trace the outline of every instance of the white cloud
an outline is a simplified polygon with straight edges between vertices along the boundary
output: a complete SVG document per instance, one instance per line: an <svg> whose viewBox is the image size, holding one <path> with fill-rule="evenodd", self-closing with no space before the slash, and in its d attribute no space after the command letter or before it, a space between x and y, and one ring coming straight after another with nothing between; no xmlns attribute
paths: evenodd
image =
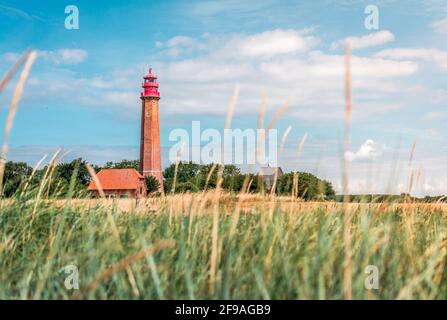
<svg viewBox="0 0 447 320"><path fill-rule="evenodd" d="M352 56L352 73L354 78L367 78L368 82L375 78L398 77L412 75L417 71L418 67L416 63L409 61L402 61L398 62L390 60L374 58ZM312 71L315 75L332 76L340 76L344 74L344 56L336 55L329 55L321 53L311 53L310 59Z"/></svg>
<svg viewBox="0 0 447 320"><path fill-rule="evenodd" d="M437 111L429 111L423 115L423 119L426 120L432 120L444 118L447 116L447 112Z"/></svg>
<svg viewBox="0 0 447 320"><path fill-rule="evenodd" d="M435 187L427 183L424 183L422 186L423 190L429 194L433 193L436 189Z"/></svg>
<svg viewBox="0 0 447 320"><path fill-rule="evenodd" d="M164 98L165 112L184 113L206 113L221 114L226 112L226 104L236 83L241 83L241 93L236 112L248 113L257 111L260 93L265 91L272 102L278 104L289 96L293 96L293 102L300 107L296 113L293 106L289 109L291 113L307 118L333 119L339 115L338 110L343 110L343 97L344 55L329 55L316 50L312 47L320 40L311 35L312 30L273 30L251 35L237 35L224 39L211 35L199 37L196 41L201 43L202 52L194 57L188 57L168 63L160 63L154 66L160 78L160 90ZM396 61L387 59L352 56L353 86L357 97L361 97L367 92L374 97L374 108L369 108L372 115L375 111L382 113L391 106L403 105L390 99L382 103L377 101L399 90L404 90L405 86L398 84L397 79L413 75L418 69L418 63L411 61ZM186 44L196 46L191 38L175 37L157 46L165 48L175 43L175 48L182 48ZM362 101L355 101L360 104L365 105ZM289 38L295 40L288 43ZM284 45L271 45L278 43Z"/></svg>
<svg viewBox="0 0 447 320"><path fill-rule="evenodd" d="M197 39L186 36L176 36L172 38L165 42L156 42L156 48L167 49L167 54L172 57L176 57L182 55L188 55L193 53L197 51L206 49L206 43L202 42Z"/></svg>
<svg viewBox="0 0 447 320"><path fill-rule="evenodd" d="M443 33L447 33L447 17L440 20L436 21L435 21L430 24L430 26L438 32Z"/></svg>
<svg viewBox="0 0 447 320"><path fill-rule="evenodd" d="M40 17L34 14L29 13L14 7L7 6L0 4L0 15L2 15L12 17L19 17L28 20L35 20L44 21Z"/></svg>
<svg viewBox="0 0 447 320"><path fill-rule="evenodd" d="M87 50L79 49L60 49L56 51L38 51L38 56L44 59L52 62L58 65L67 64L77 64L82 62L86 60L88 56Z"/></svg>
<svg viewBox="0 0 447 320"><path fill-rule="evenodd" d="M101 165L105 164L108 161L118 161L124 159L138 159L138 146L114 146L92 145L48 146L28 145L22 145L24 146L12 147L8 155L8 160L17 161L24 161L33 167L44 155L48 155L42 165L46 165L59 146L63 148L61 154L67 154L62 160L62 162L68 162L80 157L91 163Z"/></svg>
<svg viewBox="0 0 447 320"><path fill-rule="evenodd" d="M425 182L421 185L421 190L424 195L429 195L433 196L442 195L446 195L447 193L447 179L442 177L438 177L436 178L432 178Z"/></svg>
<svg viewBox="0 0 447 320"><path fill-rule="evenodd" d="M157 42L155 47L167 49L167 53L171 56L178 56L181 54L190 54L197 51L208 51L208 53L216 58L223 59L234 58L238 59L245 58L258 58L262 59L271 58L280 55L299 53L307 51L316 45L319 41L316 37L312 36L309 29L299 30L287 29L276 29L250 35L242 34L236 34L226 39L210 35L205 33L197 39L185 36L176 36L164 42Z"/></svg>
<svg viewBox="0 0 447 320"><path fill-rule="evenodd" d="M433 128L428 128L427 131L429 135L434 136L438 136L439 134L438 130L437 130Z"/></svg>
<svg viewBox="0 0 447 320"><path fill-rule="evenodd" d="M267 31L250 36L245 36L235 39L229 43L228 47L229 49L233 48L234 52L243 57L247 57L251 58L256 57L273 57L273 56L307 51L317 43L318 41L315 37L304 34L296 30L289 30L275 29L277 30Z"/></svg>
<svg viewBox="0 0 447 320"><path fill-rule="evenodd" d="M134 92L130 91L109 91L103 93L99 96L94 95L92 96L85 96L81 97L81 102L86 105L92 106L96 106L100 107L102 106L117 107L121 107L127 105L131 102L135 102L133 108L138 110L139 106L137 101L138 96Z"/></svg>
<svg viewBox="0 0 447 320"><path fill-rule="evenodd" d="M408 161L412 146L412 142L401 144L392 138L386 146L382 145L378 148L382 150L373 161L354 161L349 163L348 171L349 177L349 192L353 194L376 193L398 194L402 192L408 192L409 186L409 173ZM297 165L296 156L296 143L288 143L280 157L281 168L285 171L299 170L313 173L332 182L338 193L342 191L342 172L340 164L342 160L339 154L341 140L326 138L322 139L310 133ZM445 151L447 151L441 144L433 144L432 137L425 135L418 140L417 153L413 160L412 171L413 169L412 194L418 196L447 194L447 175L443 174L446 161ZM366 143L363 139L363 143L356 142L359 146ZM356 153L360 148L355 148ZM427 184L424 189L423 184ZM282 157L286 154L287 158Z"/></svg>
<svg viewBox="0 0 447 320"><path fill-rule="evenodd" d="M386 58L390 59L401 60L415 59L433 62L440 66L443 69L447 70L447 52L441 50L430 48L397 48L393 49L389 49L381 51L376 54L376 57Z"/></svg>
<svg viewBox="0 0 447 320"><path fill-rule="evenodd" d="M352 49L358 49L376 46L382 45L391 42L395 40L394 34L389 31L385 30L358 37L348 37L351 43ZM345 40L339 40L331 44L331 49L336 49L344 46Z"/></svg>
<svg viewBox="0 0 447 320"><path fill-rule="evenodd" d="M226 37L205 34L196 38L178 36L156 44L161 55L172 49L179 50L180 55L168 62L152 61L151 64L159 77L160 89L164 114L213 114L218 115L225 114L235 83L241 84L241 92L236 109L237 114L252 114L258 111L259 99L262 92L267 93L267 107L271 110L278 107L287 97L292 97L292 103L287 114L304 119L327 120L336 119L342 116L343 102L344 55L327 54L313 48L320 40L312 34L313 30L286 30L278 29L250 35L237 34ZM54 72L46 78L36 74L31 87L40 98L44 94L52 95L47 99L54 99L56 95L63 96L61 100L74 97L79 105L98 107L105 106L118 107L122 110L134 110L139 103L140 80L147 66L133 66L127 70L115 70L99 76L80 78L71 73L63 72L55 79ZM402 79L412 75L419 69L416 61L398 61L377 57L361 57L354 55L352 61L354 100L355 109L354 116L357 120L360 114L374 116L405 105L405 101L394 93L407 92L407 87L401 83ZM403 99L410 99L412 94L407 94ZM55 54L48 54L47 59L52 58ZM191 57L185 53L194 53Z"/></svg>
<svg viewBox="0 0 447 320"><path fill-rule="evenodd" d="M171 38L166 44L170 47L181 45L190 45L196 43L196 40L193 38L185 36L178 36Z"/></svg>
<svg viewBox="0 0 447 320"><path fill-rule="evenodd" d="M361 145L357 152L352 152L350 151L346 152L345 157L347 161L351 162L358 161L373 160L379 157L383 154L383 146L377 143L372 140L368 139L365 143Z"/></svg>
<svg viewBox="0 0 447 320"><path fill-rule="evenodd" d="M14 63L20 58L20 54L11 52L7 52L2 55L2 58L9 63Z"/></svg>
<svg viewBox="0 0 447 320"><path fill-rule="evenodd" d="M88 51L81 49L70 49L65 48L57 50L52 51L44 50L37 50L37 54L38 58L39 58L57 65L62 65L77 64L82 62L86 60L88 56ZM19 58L21 54L13 52L7 52L1 56L8 62L15 62Z"/></svg>

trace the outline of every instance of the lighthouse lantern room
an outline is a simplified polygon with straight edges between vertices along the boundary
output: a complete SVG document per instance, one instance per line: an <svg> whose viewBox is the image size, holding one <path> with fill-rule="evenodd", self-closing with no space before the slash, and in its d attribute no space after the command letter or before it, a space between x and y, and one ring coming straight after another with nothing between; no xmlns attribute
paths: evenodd
<svg viewBox="0 0 447 320"><path fill-rule="evenodd" d="M160 98L160 94L158 90L159 84L158 86L157 80L157 76L155 76L152 72L152 68L150 68L148 73L144 76L144 80L142 84L142 88L145 90L141 94L142 97L147 97Z"/></svg>

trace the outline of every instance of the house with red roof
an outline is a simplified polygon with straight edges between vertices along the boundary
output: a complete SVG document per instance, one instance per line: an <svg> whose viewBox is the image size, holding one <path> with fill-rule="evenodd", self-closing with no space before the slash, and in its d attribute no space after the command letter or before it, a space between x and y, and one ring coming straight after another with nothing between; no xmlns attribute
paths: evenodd
<svg viewBox="0 0 447 320"><path fill-rule="evenodd" d="M146 196L147 192L145 181L144 177L136 170L128 168L130 169L103 169L96 174L100 185L97 185L93 179L91 179L88 189L90 192L92 197L99 197L101 188L106 197L117 198L137 198Z"/></svg>

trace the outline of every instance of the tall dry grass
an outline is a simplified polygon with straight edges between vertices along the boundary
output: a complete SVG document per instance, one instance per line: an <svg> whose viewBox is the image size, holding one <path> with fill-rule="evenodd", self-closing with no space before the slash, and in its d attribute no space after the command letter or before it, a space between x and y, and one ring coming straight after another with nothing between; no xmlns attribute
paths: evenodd
<svg viewBox="0 0 447 320"><path fill-rule="evenodd" d="M267 299L345 299L343 213L347 204L352 212L351 222L351 291L353 299L447 299L446 262L447 209L445 204L356 204L295 202L286 196L273 199L268 195L245 195L242 201L235 194L221 194L218 210L217 250L212 247L216 235L213 229L216 205L211 191L208 203L203 206L201 215L197 215L198 207L206 194L176 194L140 202L137 206L129 206L129 211L120 209L120 205L131 200L40 200L33 224L29 225L29 217L34 208L33 202L15 198L0 206L0 299L68 299L78 298L99 299ZM75 264L79 269L80 290L67 290L64 285L66 275L63 267ZM365 269L369 265L377 266L380 277L378 290L367 290L364 285ZM215 249L215 261L213 291L209 289L210 257ZM240 204L241 210L236 229L231 236L232 212ZM117 232L111 226L107 215L112 216ZM172 203L171 214L164 202ZM275 207L271 216L269 210L273 202Z"/></svg>
<svg viewBox="0 0 447 320"><path fill-rule="evenodd" d="M349 203L349 183L348 162L346 158L347 152L349 151L350 137L350 131L352 112L351 77L351 44L348 38L345 43L345 130L344 137L343 160L343 168L342 172L343 176L343 186L344 202ZM351 246L351 213L350 209L347 205L344 210L343 219L343 228L344 250L343 272L344 292L344 298L348 300L352 299L352 285Z"/></svg>
<svg viewBox="0 0 447 320"><path fill-rule="evenodd" d="M8 151L8 145L10 133L13 125L19 102L21 98L27 78L28 78L31 68L36 58L36 51L30 51L21 56L16 63L6 75L0 83L0 93L4 88L18 69L20 65L24 63L23 69L20 75L16 86L10 103L8 115L3 133L3 142L0 157L0 196L2 195L3 189L3 181L6 159Z"/></svg>

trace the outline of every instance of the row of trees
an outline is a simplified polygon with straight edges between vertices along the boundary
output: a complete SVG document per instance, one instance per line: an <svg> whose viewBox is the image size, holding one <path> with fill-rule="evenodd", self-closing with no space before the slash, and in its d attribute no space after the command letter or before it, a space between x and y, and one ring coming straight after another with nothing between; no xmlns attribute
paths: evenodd
<svg viewBox="0 0 447 320"><path fill-rule="evenodd" d="M176 192L194 192L215 188L217 183L219 167L212 164L203 165L190 162L180 162L177 167L173 164L166 168L163 173L165 192L171 192L174 188ZM69 162L56 165L53 169L50 182L46 191L49 196L61 197L65 196L71 185L76 197L88 196L86 191L90 177L85 165L86 161L80 158ZM33 169L23 162L10 162L6 162L3 196L12 197L25 183L29 184L30 188L39 186L48 167L41 168L33 174ZM298 196L308 200L320 200L335 199L335 192L330 182L323 180L309 173L301 172L298 175ZM249 183L249 192L267 192L263 178L256 175L241 173L240 169L233 165L224 165L223 174L222 188L231 192L240 192L246 179ZM291 195L293 186L294 173L287 173L278 177L276 188L276 193L280 195ZM103 168L134 168L138 170L139 164L138 160L124 160L117 162L108 162L102 167L94 166L96 172ZM150 177L145 180L149 192L157 192L159 185L155 178Z"/></svg>
<svg viewBox="0 0 447 320"><path fill-rule="evenodd" d="M411 195L407 193L403 193L394 195L390 194L363 194L349 195L349 201L356 203L380 203L384 202L389 203L407 203L411 202L426 203L435 203L440 202L444 203L447 202L446 196L434 196L416 197ZM344 195L336 195L335 200L339 202L344 201Z"/></svg>
<svg viewBox="0 0 447 320"><path fill-rule="evenodd" d="M85 165L87 161L80 159L75 159L73 161L56 165L52 170L46 191L50 195L54 196L59 195L64 196L69 189L70 183L72 183L74 195L81 195L86 194L86 186L88 186L90 180L90 176ZM16 162L8 161L5 166L3 190L3 196L8 197L12 196L26 184L31 189L38 187L42 181L49 166L46 166L33 172L33 168L29 166L24 162ZM95 171L99 171L100 167L95 167Z"/></svg>
<svg viewBox="0 0 447 320"><path fill-rule="evenodd" d="M206 188L215 188L217 183L218 175L218 169L214 164L202 165L190 162L188 163L183 162L178 165L176 176L175 173L175 164L169 167L163 172L165 189L168 191L172 189L175 175L176 180L175 191L182 192L188 191L195 192L203 190ZM320 179L312 174L304 172L298 172L298 196L307 200L320 200L335 199L335 192L330 182ZM224 165L223 174L222 188L232 192L239 192L243 189L244 180L248 181L249 192L267 192L265 183L261 177L257 175L241 173L239 168L233 165ZM280 195L288 195L292 194L293 186L294 173L292 172L278 176L275 192Z"/></svg>

